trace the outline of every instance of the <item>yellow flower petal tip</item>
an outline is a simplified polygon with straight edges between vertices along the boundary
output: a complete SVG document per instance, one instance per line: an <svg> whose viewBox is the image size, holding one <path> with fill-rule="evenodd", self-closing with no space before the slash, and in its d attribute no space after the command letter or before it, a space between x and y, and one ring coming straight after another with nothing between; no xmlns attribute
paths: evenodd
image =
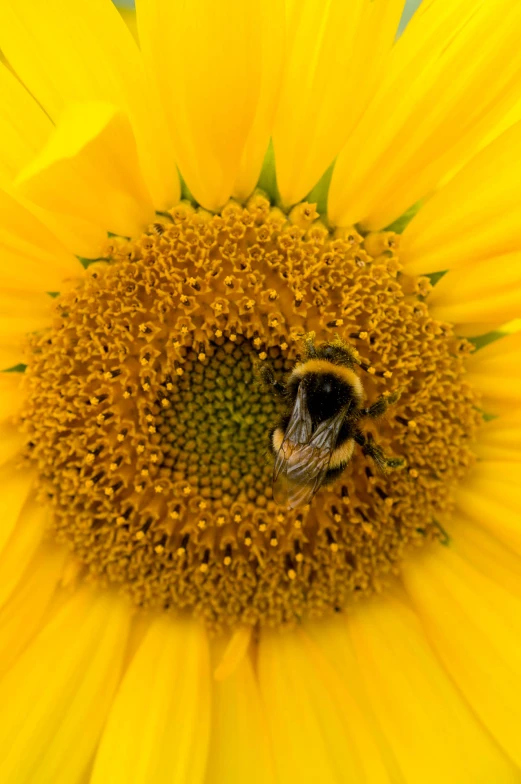
<svg viewBox="0 0 521 784"><path fill-rule="evenodd" d="M16 184L25 197L48 210L84 218L114 233L124 235L133 234L153 216L153 206L140 173L136 147L130 126L122 113L114 106L102 103L88 102L70 105L62 114L55 131L42 151L18 176Z"/></svg>

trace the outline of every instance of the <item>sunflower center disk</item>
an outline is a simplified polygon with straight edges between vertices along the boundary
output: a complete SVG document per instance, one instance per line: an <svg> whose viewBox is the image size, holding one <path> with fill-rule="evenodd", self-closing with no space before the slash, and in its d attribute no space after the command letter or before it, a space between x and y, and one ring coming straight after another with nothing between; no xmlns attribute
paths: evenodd
<svg viewBox="0 0 521 784"><path fill-rule="evenodd" d="M56 319L47 334L31 337L27 375L28 402L22 422L27 434L27 457L39 466L41 496L54 507L54 537L68 544L98 580L120 584L138 606L189 609L216 629L240 623L276 625L345 608L355 596L380 590L410 548L441 535L437 520L451 512L451 493L473 459L469 445L480 419L472 391L463 379L463 356L470 346L454 337L450 326L432 320L423 299L429 288L428 278L412 278L400 273L396 236L386 232L363 237L353 229L329 233L310 204L300 204L287 216L257 193L244 208L231 202L216 216L183 203L136 241L114 240L106 250L107 263L92 265L83 282L56 300ZM406 467L383 476L357 446L349 466L335 483L320 490L309 507L288 511L272 501L269 439L284 406L260 381L259 365L268 361L282 382L302 349L301 337L312 330L318 343L338 336L355 347L370 373L360 373L368 405L383 393L402 388L402 396L383 419L364 424L387 454L404 458Z"/></svg>

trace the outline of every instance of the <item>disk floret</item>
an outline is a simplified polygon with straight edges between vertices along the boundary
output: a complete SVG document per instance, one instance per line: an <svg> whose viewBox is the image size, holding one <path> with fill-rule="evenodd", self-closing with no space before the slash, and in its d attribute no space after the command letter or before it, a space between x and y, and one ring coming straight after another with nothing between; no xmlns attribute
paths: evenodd
<svg viewBox="0 0 521 784"><path fill-rule="evenodd" d="M430 283L401 274L396 234L384 233L364 236L353 228L329 232L312 205L299 205L288 216L258 193L244 207L232 201L215 215L184 202L162 216L137 240L112 239L105 249L106 260L90 266L75 288L56 298L53 328L30 339L27 379L28 400L22 420L27 436L27 458L38 466L41 497L54 508L52 535L69 546L97 580L116 583L139 605L193 611L217 629L240 623L277 625L346 608L356 595L378 591L409 549L440 535L438 521L450 513L452 491L472 460L470 444L479 420L472 390L464 380L462 357L469 344L456 341L449 326L432 320L423 298ZM285 406L262 381L264 365L282 386L303 353L303 337L313 331L319 344L352 345L360 364L368 406L389 398L393 405L368 420L368 445L373 439L383 453L405 463L401 471L378 472L369 450L359 452L336 482L320 490L309 506L292 510L276 504L272 498L270 435Z"/></svg>

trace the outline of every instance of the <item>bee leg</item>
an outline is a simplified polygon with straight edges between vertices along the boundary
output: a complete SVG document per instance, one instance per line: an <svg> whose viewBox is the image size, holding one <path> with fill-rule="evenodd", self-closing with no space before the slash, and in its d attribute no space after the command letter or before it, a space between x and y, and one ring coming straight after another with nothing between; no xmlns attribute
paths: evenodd
<svg viewBox="0 0 521 784"><path fill-rule="evenodd" d="M305 353L308 358L317 358L317 353L314 342L315 338L315 332L311 332L304 336L303 342L304 342Z"/></svg>
<svg viewBox="0 0 521 784"><path fill-rule="evenodd" d="M276 380L272 367L268 364L262 364L259 372L261 379L266 386L269 387L274 394L281 397L286 394L286 387L280 382Z"/></svg>
<svg viewBox="0 0 521 784"><path fill-rule="evenodd" d="M402 390L398 390L388 395L382 395L370 406L361 410L361 416L376 419L383 415L387 410L389 406L394 404L399 398Z"/></svg>
<svg viewBox="0 0 521 784"><path fill-rule="evenodd" d="M386 457L382 449L373 439L371 433L365 434L361 430L357 430L354 436L355 442L362 447L363 454L371 457L379 469L384 472L389 468L398 468L404 464L403 458L390 458Z"/></svg>

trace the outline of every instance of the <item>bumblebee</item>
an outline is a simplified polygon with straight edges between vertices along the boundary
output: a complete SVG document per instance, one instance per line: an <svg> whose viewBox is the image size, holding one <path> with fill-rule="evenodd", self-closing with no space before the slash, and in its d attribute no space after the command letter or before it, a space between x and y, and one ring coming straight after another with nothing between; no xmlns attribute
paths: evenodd
<svg viewBox="0 0 521 784"><path fill-rule="evenodd" d="M362 448L362 452L373 460L380 471L402 466L403 460L386 456L369 433L364 433L360 427L363 418L376 419L385 413L388 407L397 401L400 391L380 396L371 406L364 407L364 389L355 368L369 369L359 360L355 351L339 340L315 346L312 335L305 339L304 359L296 365L284 384L276 380L272 368L266 365L261 368L262 379L276 395L283 397L288 403L286 411L271 434L271 448L275 459L273 475L273 496L277 504L291 508L308 504L321 486L334 480L344 471L352 456L356 443Z"/></svg>

